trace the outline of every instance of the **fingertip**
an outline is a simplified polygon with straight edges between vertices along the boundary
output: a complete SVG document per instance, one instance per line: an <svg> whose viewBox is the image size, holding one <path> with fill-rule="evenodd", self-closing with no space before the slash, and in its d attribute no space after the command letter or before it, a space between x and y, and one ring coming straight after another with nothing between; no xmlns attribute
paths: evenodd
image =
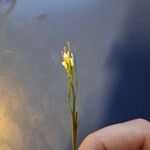
<svg viewBox="0 0 150 150"><path fill-rule="evenodd" d="M129 121L122 123L117 124L110 126L107 127L88 135L84 140L81 145L80 144L79 150L105 150L107 147L108 149L115 148L116 150L120 149L125 148L135 149L140 147L144 145L145 147L149 147L146 145L149 145L150 141L150 122L147 120L139 118L140 119L137 119Z"/></svg>
<svg viewBox="0 0 150 150"><path fill-rule="evenodd" d="M150 122L148 120L141 118L137 118L139 119L135 119L129 122L134 122L132 123L140 125L145 126L150 126Z"/></svg>
<svg viewBox="0 0 150 150"><path fill-rule="evenodd" d="M105 150L105 145L99 140L97 138L96 132L94 133L92 133L87 136L83 141L80 146L78 150Z"/></svg>

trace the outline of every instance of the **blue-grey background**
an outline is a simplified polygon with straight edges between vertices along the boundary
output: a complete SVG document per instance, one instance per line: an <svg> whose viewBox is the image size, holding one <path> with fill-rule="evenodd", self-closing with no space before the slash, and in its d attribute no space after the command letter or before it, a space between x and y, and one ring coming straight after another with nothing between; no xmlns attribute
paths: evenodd
<svg viewBox="0 0 150 150"><path fill-rule="evenodd" d="M79 78L79 85L78 106L80 122L78 141L79 145L87 134L108 125L136 118L141 118L150 119L150 14L150 1L146 0L88 0L0 0L0 150L54 150L71 149L69 118L67 110L66 94L67 80L61 62L61 50L68 39L77 50L77 56L78 62L77 66Z"/></svg>

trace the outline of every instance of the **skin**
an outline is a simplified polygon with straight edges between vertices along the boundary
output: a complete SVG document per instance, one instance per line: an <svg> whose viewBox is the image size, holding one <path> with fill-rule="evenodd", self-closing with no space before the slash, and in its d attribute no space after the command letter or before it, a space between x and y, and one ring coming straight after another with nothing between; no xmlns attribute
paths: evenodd
<svg viewBox="0 0 150 150"><path fill-rule="evenodd" d="M87 136L80 146L78 150L150 150L150 122L147 121L143 119L138 119L130 121L123 123L121 123L109 126L90 134L90 135Z"/></svg>

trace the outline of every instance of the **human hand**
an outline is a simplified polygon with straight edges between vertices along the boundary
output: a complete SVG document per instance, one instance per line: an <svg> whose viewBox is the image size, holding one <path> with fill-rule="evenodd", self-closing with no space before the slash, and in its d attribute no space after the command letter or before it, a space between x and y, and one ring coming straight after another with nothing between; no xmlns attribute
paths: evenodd
<svg viewBox="0 0 150 150"><path fill-rule="evenodd" d="M117 124L110 126L104 128L100 130L90 134L91 135L87 136L80 146L79 149L80 150L150 150L150 123L147 121L143 119L137 119L135 120L130 121L123 123Z"/></svg>

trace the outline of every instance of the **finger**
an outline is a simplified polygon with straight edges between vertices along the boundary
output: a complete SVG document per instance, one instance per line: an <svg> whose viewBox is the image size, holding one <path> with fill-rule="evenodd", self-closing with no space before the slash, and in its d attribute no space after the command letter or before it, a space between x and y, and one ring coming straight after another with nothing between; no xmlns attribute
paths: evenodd
<svg viewBox="0 0 150 150"><path fill-rule="evenodd" d="M150 124L148 121L141 119L135 119L137 120L129 121L127 122L114 125L104 128L96 132L91 134L84 140L79 149L80 150L123 150L149 150L150 148Z"/></svg>

